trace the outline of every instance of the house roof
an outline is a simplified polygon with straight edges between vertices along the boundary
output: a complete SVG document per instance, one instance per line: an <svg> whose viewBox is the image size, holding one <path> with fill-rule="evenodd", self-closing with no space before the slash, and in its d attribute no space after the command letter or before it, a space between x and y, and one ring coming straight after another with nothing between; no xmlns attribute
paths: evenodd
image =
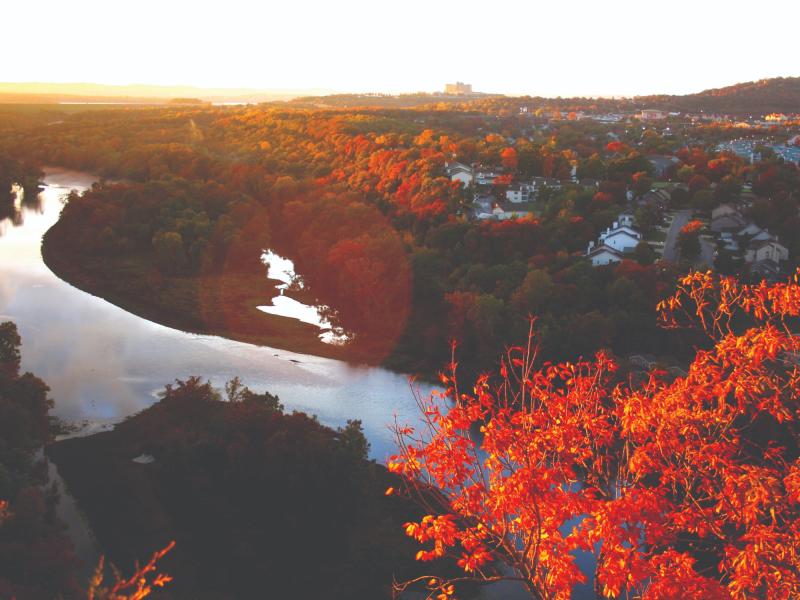
<svg viewBox="0 0 800 600"><path fill-rule="evenodd" d="M777 241L778 240L770 239L769 240L757 241L755 243L751 243L750 247L755 250L757 250L767 246L773 245L781 248L788 251L788 249Z"/></svg>
<svg viewBox="0 0 800 600"><path fill-rule="evenodd" d="M738 235L756 235L762 231L762 229L754 223L750 223L747 225L738 232Z"/></svg>
<svg viewBox="0 0 800 600"><path fill-rule="evenodd" d="M610 231L605 234L605 239L623 234L636 239L641 239L641 234L637 231L627 226L620 226L615 229Z"/></svg>
<svg viewBox="0 0 800 600"><path fill-rule="evenodd" d="M733 227L740 227L745 224L745 220L742 216L737 213L732 213L730 214L722 214L712 218L711 224L713 229L715 223L720 223L726 220L731 221Z"/></svg>
<svg viewBox="0 0 800 600"><path fill-rule="evenodd" d="M740 213L738 209L734 207L729 204L722 204L716 208L712 209L712 220L720 216L734 214L739 215Z"/></svg>
<svg viewBox="0 0 800 600"><path fill-rule="evenodd" d="M454 162L447 165L446 164L446 168L448 172L462 171L468 172L472 172L472 168L462 163L458 162Z"/></svg>
<svg viewBox="0 0 800 600"><path fill-rule="evenodd" d="M609 253L617 257L622 258L623 254L615 249L604 244L599 244L601 245L595 247L585 255L588 257L592 257L602 253Z"/></svg>

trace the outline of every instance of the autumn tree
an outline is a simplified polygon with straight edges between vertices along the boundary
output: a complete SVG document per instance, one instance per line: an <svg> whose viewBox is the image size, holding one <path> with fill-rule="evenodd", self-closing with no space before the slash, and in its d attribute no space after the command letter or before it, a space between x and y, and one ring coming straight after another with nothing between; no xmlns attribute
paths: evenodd
<svg viewBox="0 0 800 600"><path fill-rule="evenodd" d="M455 362L441 379L447 388L428 399L418 398L423 421L421 427L396 426L400 453L389 461L389 469L404 476L405 488L391 492L415 496L429 514L406 525L406 533L423 545L416 558L427 562L451 556L465 572L456 579L433 576L395 585L398 592L417 586L427 589L427 598L447 598L456 594L459 583L516 580L536 599L569 598L576 585L591 582L599 598L787 598L800 596L800 420L798 346L799 276L785 284L749 286L708 273L693 273L681 279L676 293L658 305L660 324L670 329L692 325L708 335L707 349L699 349L685 376L675 377L654 370L641 385L619 376L617 361L600 352L592 360L537 366L536 345L509 349L497 382L482 376L469 394L457 387ZM591 553L595 562L591 574L578 568L575 553Z"/></svg>
<svg viewBox="0 0 800 600"><path fill-rule="evenodd" d="M512 147L506 147L501 153L501 162L503 166L507 169L512 170L516 170L518 165L519 161L518 155L516 149Z"/></svg>
<svg viewBox="0 0 800 600"><path fill-rule="evenodd" d="M682 227L679 233L677 243L682 258L689 260L696 258L700 254L701 246L699 237L703 226L702 222L696 220L692 220Z"/></svg>

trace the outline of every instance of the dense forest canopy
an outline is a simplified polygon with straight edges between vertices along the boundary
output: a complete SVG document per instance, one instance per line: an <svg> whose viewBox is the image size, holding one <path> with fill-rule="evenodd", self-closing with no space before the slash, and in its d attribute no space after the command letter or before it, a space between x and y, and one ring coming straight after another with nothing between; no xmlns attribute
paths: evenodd
<svg viewBox="0 0 800 600"><path fill-rule="evenodd" d="M493 363L506 344L524 340L528 315L538 315L542 347L552 358L574 358L607 346L620 355L648 352L686 359L687 344L656 328L652 306L670 290L677 274L687 266L656 262L648 248L614 268L592 269L582 257L589 243L659 180L672 187L673 206L708 211L721 203L737 200L746 182L757 196L750 209L756 222L777 232L797 258L797 167L772 158L750 166L734 155L716 150L712 143L735 132L678 119L656 128L556 117L551 109L520 112L518 99L490 98L432 108L296 108L284 105L85 110L55 118L51 109L30 113L16 126L6 121L5 150L30 162L89 170L115 180L71 201L49 239L50 253L78 270L102 254L103 262L76 276L99 293L115 269L128 268L130 289L109 294L117 302L148 289L156 290L142 314L152 315L179 306L188 317L177 325L200 330L236 329L235 315L224 315L225 293L244 303L247 282L264 278L257 249L269 246L293 259L316 303L330 307L331 320L353 335L348 351L354 360L383 363L408 371L431 371L447 360L451 339L462 345L464 367L475 372ZM446 175L445 166L453 161L495 169L500 174L487 194L498 202L512 181L537 177L565 184L541 191L530 217L502 222L469 220L474 194ZM647 235L662 219L650 206L635 214ZM675 156L669 171L656 174L650 156ZM217 274L236 272L238 280L202 286ZM260 337L239 332L235 336L257 342ZM597 182L588 188L575 182L586 178ZM204 290L217 289L211 301Z"/></svg>

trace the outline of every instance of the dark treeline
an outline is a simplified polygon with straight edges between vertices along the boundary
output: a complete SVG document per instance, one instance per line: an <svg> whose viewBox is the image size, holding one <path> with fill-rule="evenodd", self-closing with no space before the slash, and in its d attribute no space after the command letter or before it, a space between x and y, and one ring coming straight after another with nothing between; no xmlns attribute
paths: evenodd
<svg viewBox="0 0 800 600"><path fill-rule="evenodd" d="M644 104L682 111L722 113L745 115L761 115L773 112L780 113L796 113L800 104L800 77L779 77L733 85L682 96L659 95L636 98Z"/></svg>
<svg viewBox="0 0 800 600"><path fill-rule="evenodd" d="M20 373L20 338L14 323L0 323L0 597L33 600L49 600L56 597L68 599L81 597L81 588L75 576L75 570L78 565L71 542L63 533L63 526L57 519L55 509L59 491L53 487L45 487L47 470L45 462L35 458L36 451L52 440L53 428L49 414L52 405L47 385L32 373Z"/></svg>
<svg viewBox="0 0 800 600"><path fill-rule="evenodd" d="M392 579L418 576L422 566L413 559L414 545L403 533L403 524L422 515L407 499L385 495L386 488L399 485L396 477L368 458L369 445L357 420L335 430L302 413L285 413L277 396L254 392L233 379L222 393L195 377L166 386L158 403L118 425L113 431L52 443L58 423L48 415L53 405L47 385L33 374L20 372L20 338L13 322L0 323L0 597L39 600L86 598L89 581L78 580L77 572L85 572L56 513L59 491L47 480L47 459L37 458L40 449L57 462L108 561L123 573L134 573L136 564L175 539L177 545L157 567L177 579L158 598L248 598L268 594L278 597L389 598ZM455 573L453 563L435 564L437 571ZM150 456L153 462L134 462L132 458Z"/></svg>
<svg viewBox="0 0 800 600"><path fill-rule="evenodd" d="M399 481L382 466L367 460L368 445L357 420L335 431L303 413L284 414L276 396L254 393L234 380L227 385L227 398L196 377L166 387L158 403L118 425L114 431L58 442L49 451L89 519L101 545L115 564L128 571L138 559L175 540L177 545L158 566L175 578L166 591L166 597L183 598L323 597L328 598L389 598L392 577L414 577L425 567L413 561L414 548L403 532L403 522L422 516L407 500L383 494ZM135 457L152 457L152 462L136 463Z"/></svg>

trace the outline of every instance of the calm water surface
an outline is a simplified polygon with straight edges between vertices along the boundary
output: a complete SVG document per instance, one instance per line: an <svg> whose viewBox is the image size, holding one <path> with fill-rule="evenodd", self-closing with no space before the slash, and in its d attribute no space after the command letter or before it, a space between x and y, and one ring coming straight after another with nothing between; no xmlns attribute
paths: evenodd
<svg viewBox="0 0 800 600"><path fill-rule="evenodd" d="M91 175L58 169L46 169L45 186L36 203L30 191L16 218L0 221L0 319L16 321L23 340L23 368L43 378L51 388L55 404L54 414L69 422L87 422L86 433L108 427L156 402L158 391L175 379L199 374L221 388L227 380L237 375L254 390L276 393L287 409L316 414L325 425L338 426L353 418L361 419L371 446L371 456L382 461L394 451L393 438L388 426L397 414L401 422L416 422L416 409L407 377L380 368L352 366L339 361L246 344L212 336L190 334L150 322L69 285L54 275L41 260L41 236L55 223L70 189L85 190L97 179Z"/></svg>

